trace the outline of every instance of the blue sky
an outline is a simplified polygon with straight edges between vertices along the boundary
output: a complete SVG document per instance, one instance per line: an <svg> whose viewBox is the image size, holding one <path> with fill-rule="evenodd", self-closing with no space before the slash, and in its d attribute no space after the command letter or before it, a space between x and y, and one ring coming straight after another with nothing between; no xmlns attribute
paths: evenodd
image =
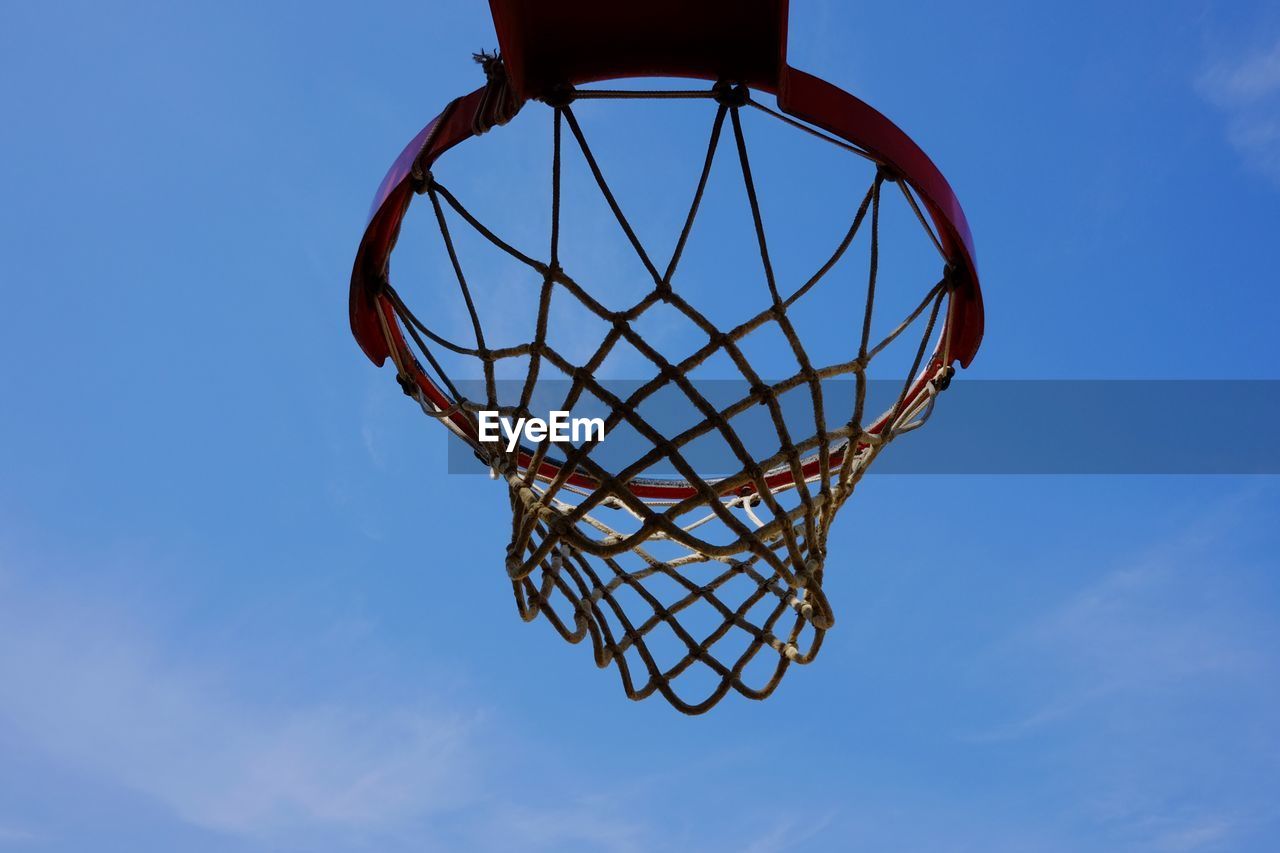
<svg viewBox="0 0 1280 853"><path fill-rule="evenodd" d="M5 310L0 435L0 851L510 850L516 838L528 850L1272 850L1280 837L1280 653L1275 480L1225 477L869 477L836 526L830 551L847 557L826 583L841 618L815 665L792 673L765 704L730 699L704 718L686 719L659 702L629 703L583 649L516 618L502 564L506 494L485 478L445 475L445 444L347 334L346 281L372 191L395 153L448 99L477 85L469 52L495 44L484 4L220 4L213 6L30 4L8 10L0 42ZM791 17L790 63L848 88L892 117L930 152L956 187L975 232L987 301L987 340L969 376L985 378L1279 378L1270 355L1277 307L1274 223L1280 220L1280 11L1262 2L1028 5L797 3ZM1188 425L1192 441L1230 440L1219 421Z"/></svg>

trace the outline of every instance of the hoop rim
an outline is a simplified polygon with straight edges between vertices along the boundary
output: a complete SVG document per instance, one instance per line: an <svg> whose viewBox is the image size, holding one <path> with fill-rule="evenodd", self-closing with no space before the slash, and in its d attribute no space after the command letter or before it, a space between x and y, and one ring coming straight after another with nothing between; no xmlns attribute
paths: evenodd
<svg viewBox="0 0 1280 853"><path fill-rule="evenodd" d="M968 368L981 344L984 327L984 311L971 232L960 202L940 170L914 141L883 114L851 94L815 76L794 69L785 63L786 0L769 0L770 12L781 12L781 27L770 31L781 41L774 59L738 62L750 87L777 97L779 111L864 149L914 190L930 217L951 267L954 285L941 338L949 341L947 360ZM453 402L418 365L400 331L394 308L384 289L389 259L420 176L447 150L475 135L473 119L487 92L483 87L451 101L400 153L378 187L353 266L349 299L350 324L354 337L368 358L380 367L393 351L424 398L443 412ZM689 55L658 56L639 64L635 50L620 53L612 65L606 60L609 54L597 51L584 68L560 68L573 86L605 80L655 76L715 81L716 63L689 63ZM495 23L519 107L539 93L528 81L539 79L520 48L524 43L512 13L519 0L491 0ZM633 494L644 500L678 499L693 492L690 485L675 480L665 484L633 481ZM918 398L944 363L936 351L906 397L908 402ZM474 425L459 411L448 418L453 429L475 443ZM567 484L590 491L595 480L575 472ZM544 459L536 477L555 477L561 466ZM777 77L771 81L765 77L770 61L776 62ZM873 434L884 428L884 418L866 429ZM776 485L786 486L793 477L788 471ZM775 17L764 22L777 25Z"/></svg>

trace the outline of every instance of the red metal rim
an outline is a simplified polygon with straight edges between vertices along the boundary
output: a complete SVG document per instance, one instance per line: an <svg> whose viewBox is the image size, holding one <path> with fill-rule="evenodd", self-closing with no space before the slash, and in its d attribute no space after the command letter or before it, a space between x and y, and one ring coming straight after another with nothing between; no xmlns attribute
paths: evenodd
<svg viewBox="0 0 1280 853"><path fill-rule="evenodd" d="M575 85L622 77L655 76L716 80L724 68L737 69L750 87L776 96L780 111L862 148L904 180L919 197L932 222L953 269L955 282L943 335L950 336L950 359L967 368L978 350L983 334L984 314L971 232L959 201L941 172L910 137L875 109L833 85L785 65L785 1L767 0L756 35L726 41L727 47L707 62L696 39L682 52L675 48L650 56L652 42L634 35L637 27L663 16L621 22L621 28L633 37L617 52L595 51L578 63L562 61L566 54L550 35L530 34L530 6L517 0L491 0L499 40L519 102L538 95L552 73ZM367 356L381 366L394 348L423 397L442 410L453 403L421 369L405 341L389 298L382 291L388 261L414 192L414 171L428 169L444 152L473 135L473 118L484 93L483 88L454 100L403 149L378 188L353 267L349 304L352 333ZM695 493L692 487L680 481L664 483L649 480L632 484L635 496L648 500L680 500ZM470 420L459 412L449 420L464 436L476 437ZM590 491L595 481L576 473L567 480L571 486ZM554 478L560 467L547 460L536 474L540 478ZM717 18L703 14L691 28L710 31ZM780 472L772 486L785 487L793 478L789 472ZM547 30L563 41L577 36L561 29ZM772 57L760 55L771 39L777 42ZM924 378L911 389L913 399L924 390ZM593 8L578 0L568 12ZM556 66L548 72L547 57L558 57ZM876 433L884 424L879 422L868 430ZM601 26L593 19L582 25Z"/></svg>

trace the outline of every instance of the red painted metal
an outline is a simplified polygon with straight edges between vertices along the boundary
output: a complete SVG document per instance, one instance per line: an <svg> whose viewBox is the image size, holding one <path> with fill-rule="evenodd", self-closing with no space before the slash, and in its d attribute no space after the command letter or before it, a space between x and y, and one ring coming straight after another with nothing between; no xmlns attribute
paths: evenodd
<svg viewBox="0 0 1280 853"><path fill-rule="evenodd" d="M579 84L619 78L670 77L733 81L768 90L775 86L785 62L788 0L646 0L638 3L604 2L598 0L489 0L501 51L515 92L521 100L544 97L556 84Z"/></svg>
<svg viewBox="0 0 1280 853"><path fill-rule="evenodd" d="M977 351L983 335L984 315L972 237L963 211L947 180L914 141L882 114L852 95L816 77L789 67L785 62L787 0L648 0L643 4L600 3L595 0L489 0L502 54L518 103L545 95L558 83L576 85L610 79L638 77L671 77L741 82L777 97L779 110L863 148L907 182L921 199L953 266L957 284L947 319L953 359L967 368ZM381 292L388 260L414 192L414 170L427 170L441 154L473 135L472 122L484 88L454 100L405 147L379 186L353 268L350 297L350 318L353 334L368 358L380 366L395 346L423 395L442 410L453 402L419 368L400 331L391 303ZM632 490L643 499L680 499L692 493L686 485L635 482ZM470 420L458 414L451 421L466 434L475 437ZM569 483L590 490L592 480L576 474ZM554 476L558 468L545 462L538 476ZM921 379L908 397L914 398L925 389ZM390 340L384 334L378 311L386 317ZM790 479L790 472L778 474L780 486Z"/></svg>
<svg viewBox="0 0 1280 853"><path fill-rule="evenodd" d="M964 368L970 364L981 342L984 324L983 308L976 267L976 256L968 223L956 195L940 171L914 141L886 117L857 98L827 82L801 71L785 66L777 94L779 109L793 117L825 130L866 150L903 178L921 198L931 217L949 259L956 266L957 292L951 304L952 353Z"/></svg>

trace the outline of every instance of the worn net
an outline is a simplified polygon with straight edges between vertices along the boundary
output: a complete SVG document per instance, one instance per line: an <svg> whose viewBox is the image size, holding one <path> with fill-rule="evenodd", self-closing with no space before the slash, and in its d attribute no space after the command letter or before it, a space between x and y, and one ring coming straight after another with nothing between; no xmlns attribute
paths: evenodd
<svg viewBox="0 0 1280 853"><path fill-rule="evenodd" d="M512 520L506 563L519 613L528 622L542 616L571 644L589 639L598 667L614 666L630 699L660 694L683 713L704 713L731 690L755 700L770 696L790 666L812 662L835 618L823 590L829 527L872 461L895 436L922 424L951 375L946 312L952 282L944 253L911 188L866 152L759 104L744 87L720 84L707 91L565 90L547 102L552 111L550 236L546 260L534 259L493 232L430 172L419 172L419 191L428 198L474 334L474 344L463 345L430 328L387 281L384 291L407 338L391 349L403 387L421 406L464 438L509 490ZM704 162L671 257L660 267L642 244L605 178L572 107L579 99L656 97L706 98L715 108ZM874 174L842 239L825 263L788 293L775 276L741 119L745 109L758 110L867 160ZM724 136L732 138L769 296L767 307L738 325L719 329L673 282ZM561 262L561 145L576 145L617 224L653 281L648 294L626 309L610 310ZM568 383L562 410L589 398L604 406L606 432L625 424L644 440L629 463L603 464L596 439L515 448L476 441L475 416L493 410L511 418L530 417L534 389L551 376ZM469 225L490 246L535 271L541 282L533 338L513 347L490 347L445 211ZM882 195L899 191L942 259L942 271L887 335L873 340L870 329L876 305ZM861 229L869 229L865 309L847 361L813 363L788 314L843 257ZM552 344L548 331L551 303L571 299L607 325L608 331L587 358L574 358ZM658 304L676 310L695 326L705 341L690 355L673 360L637 330L637 321ZM867 417L869 368L878 355L900 338L911 354L910 367L889 407ZM781 334L799 369L775 379L744 353L743 341L768 326ZM652 365L652 377L623 394L596 376L615 347L626 345ZM729 404L710 400L690 373L713 357L726 357L743 379L743 395ZM667 435L642 416L642 405L661 390L674 387L696 414L694 424ZM711 437L724 443L736 470L726 476L703 478L688 457L690 444ZM764 408L772 428L771 453L760 453L740 436L740 416ZM484 377L479 392L452 379L439 354L473 360ZM811 424L799 431L779 401L788 392L804 394L812 410ZM517 395L501 393L496 366L507 359L527 367ZM829 415L830 381L844 378L853 395L852 414ZM409 367L428 372L452 403L443 407L426 395ZM660 481L645 475L662 463L677 475Z"/></svg>

